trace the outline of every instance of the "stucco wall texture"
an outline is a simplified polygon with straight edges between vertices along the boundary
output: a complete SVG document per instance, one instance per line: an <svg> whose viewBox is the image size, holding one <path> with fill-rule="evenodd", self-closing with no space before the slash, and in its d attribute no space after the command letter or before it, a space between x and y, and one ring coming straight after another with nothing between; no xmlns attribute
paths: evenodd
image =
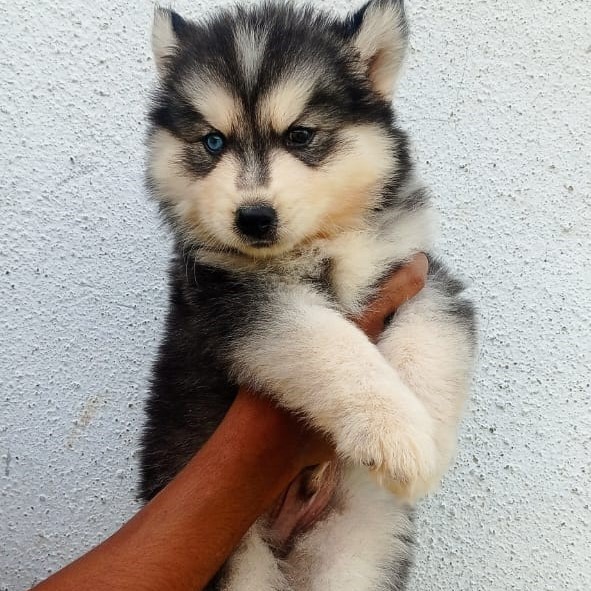
<svg viewBox="0 0 591 591"><path fill-rule="evenodd" d="M591 293L589 229L591 222L591 3L587 1L412 0L408 6L413 34L409 58L396 100L402 121L412 134L420 170L432 187L443 216L441 248L467 282L481 312L481 344L472 400L462 429L458 458L439 492L420 506L417 561L411 590L591 590L591 455L590 339ZM144 114L153 74L149 43L152 3L105 0L15 0L2 3L0 13L0 494L0 590L24 590L112 532L136 510L137 446L149 369L161 331L166 302L165 268L171 244L142 188ZM174 4L184 14L200 16L211 3L185 0ZM353 2L316 2L342 11Z"/></svg>

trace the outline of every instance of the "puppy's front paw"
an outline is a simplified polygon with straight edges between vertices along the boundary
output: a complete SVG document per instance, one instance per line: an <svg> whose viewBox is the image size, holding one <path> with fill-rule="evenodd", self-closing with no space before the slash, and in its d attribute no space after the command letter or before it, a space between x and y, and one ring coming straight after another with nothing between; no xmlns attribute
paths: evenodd
<svg viewBox="0 0 591 591"><path fill-rule="evenodd" d="M365 465L373 472L380 483L406 501L414 501L432 488L436 470L437 452L431 435L433 431L430 418L424 409L413 413L402 414L399 408L381 408L379 412L374 411L359 415L350 415L337 439L337 451L357 464Z"/></svg>

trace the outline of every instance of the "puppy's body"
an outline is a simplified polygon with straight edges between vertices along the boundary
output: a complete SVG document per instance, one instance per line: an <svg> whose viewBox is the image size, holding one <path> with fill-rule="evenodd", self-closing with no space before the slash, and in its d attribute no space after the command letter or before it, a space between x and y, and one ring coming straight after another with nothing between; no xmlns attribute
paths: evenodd
<svg viewBox="0 0 591 591"><path fill-rule="evenodd" d="M171 479L211 434L234 399L238 384L253 385L331 436L342 459L337 485L320 520L307 530L277 542L269 519L259 521L211 587L231 591L402 589L413 539L408 507L437 483L453 453L456 429L469 381L474 344L473 308L460 295L461 287L433 257L426 289L399 310L375 347L346 317L359 312L383 277L418 251L432 252L432 213L427 193L414 178L404 135L397 127L388 101L407 38L401 2L376 0L343 22L307 9L266 4L258 8L224 13L204 25L191 24L169 11L157 11L153 43L161 80L151 117L149 183L178 239L171 269L171 309L154 376L143 445L142 496L148 500ZM386 492L368 472L368 464L397 495Z"/></svg>

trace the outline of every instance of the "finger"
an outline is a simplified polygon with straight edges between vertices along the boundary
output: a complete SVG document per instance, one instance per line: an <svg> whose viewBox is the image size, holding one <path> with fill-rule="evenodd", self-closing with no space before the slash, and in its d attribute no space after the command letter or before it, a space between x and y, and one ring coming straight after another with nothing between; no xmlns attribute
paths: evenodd
<svg viewBox="0 0 591 591"><path fill-rule="evenodd" d="M374 305L372 307L376 314L380 313L387 315L392 313L405 302L413 297L424 287L428 270L428 258L422 253L417 253L410 262L398 270L384 283L380 289Z"/></svg>
<svg viewBox="0 0 591 591"><path fill-rule="evenodd" d="M405 265L393 273L380 288L378 294L361 316L354 319L357 324L372 340L376 340L383 329L385 319L392 314L405 302L413 297L424 287L428 270L428 258L422 253L418 253Z"/></svg>

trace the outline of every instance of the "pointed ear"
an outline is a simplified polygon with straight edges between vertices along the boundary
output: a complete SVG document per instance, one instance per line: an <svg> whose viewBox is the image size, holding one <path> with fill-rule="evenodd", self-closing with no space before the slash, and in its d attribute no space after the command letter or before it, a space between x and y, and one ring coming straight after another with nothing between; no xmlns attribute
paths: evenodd
<svg viewBox="0 0 591 591"><path fill-rule="evenodd" d="M395 84L405 55L408 42L408 29L404 11L404 5L403 0L371 0L350 17L347 28L352 41L360 55L361 61L376 92L388 100L392 99Z"/></svg>
<svg viewBox="0 0 591 591"><path fill-rule="evenodd" d="M189 24L182 17L172 10L158 6L155 7L152 31L152 49L158 73L162 78L167 73L170 60L175 56L180 47L182 37L189 27Z"/></svg>

